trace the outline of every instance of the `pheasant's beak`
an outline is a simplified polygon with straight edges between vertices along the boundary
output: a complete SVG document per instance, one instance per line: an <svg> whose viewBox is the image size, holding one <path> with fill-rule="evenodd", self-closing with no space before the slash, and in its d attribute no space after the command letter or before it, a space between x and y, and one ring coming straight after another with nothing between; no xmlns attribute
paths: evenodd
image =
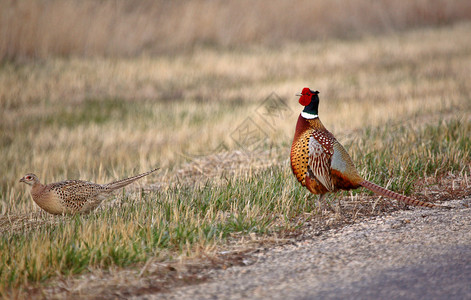
<svg viewBox="0 0 471 300"><path fill-rule="evenodd" d="M26 179L22 178L18 181L21 182L25 182L25 180Z"/></svg>
<svg viewBox="0 0 471 300"><path fill-rule="evenodd" d="M302 94L303 93L299 92L294 95L296 96L302 96Z"/></svg>

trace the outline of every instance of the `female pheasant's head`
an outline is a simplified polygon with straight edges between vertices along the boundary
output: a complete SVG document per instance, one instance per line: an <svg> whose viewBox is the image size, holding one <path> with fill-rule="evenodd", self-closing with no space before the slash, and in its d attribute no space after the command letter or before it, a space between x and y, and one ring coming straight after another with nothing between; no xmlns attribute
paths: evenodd
<svg viewBox="0 0 471 300"><path fill-rule="evenodd" d="M301 93L296 94L296 96L300 96L299 101L300 104L304 106L304 109L302 113L302 116L306 118L314 118L318 117L318 112L319 98L318 96L319 92L317 91L313 91L308 88L304 88Z"/></svg>
<svg viewBox="0 0 471 300"><path fill-rule="evenodd" d="M21 178L19 182L22 182L32 186L37 183L39 183L39 179L38 178L35 174L29 173L22 178Z"/></svg>

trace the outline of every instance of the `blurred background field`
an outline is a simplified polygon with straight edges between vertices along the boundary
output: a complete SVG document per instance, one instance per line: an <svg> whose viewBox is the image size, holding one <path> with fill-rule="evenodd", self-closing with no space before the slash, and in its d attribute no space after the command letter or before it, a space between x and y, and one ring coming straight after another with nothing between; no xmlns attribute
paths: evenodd
<svg viewBox="0 0 471 300"><path fill-rule="evenodd" d="M208 45L224 47L236 47L251 44L279 46L287 42L304 42L335 38L355 38L371 34L381 34L420 27L448 25L471 18L471 2L464 0L418 0L380 1L360 0L344 1L340 0L254 1L247 0L211 1L203 0L181 1L150 0L138 1L45 0L23 1L7 0L0 3L0 59L78 55L83 56L132 56L144 53L175 53L190 50L199 45Z"/></svg>
<svg viewBox="0 0 471 300"><path fill-rule="evenodd" d="M156 258L162 260L214 251L229 237L251 234L270 234L298 227L300 216L315 213L314 201L289 173L289 149L300 107L294 94L306 86L320 91L320 115L324 124L348 149L362 174L379 184L424 200L454 197L470 192L471 134L471 3L467 1L255 1L43 1L0 1L0 223L2 260L0 270L0 292L60 275L71 275L95 268L122 267ZM35 172L44 183L77 178L104 183L159 166L159 174L148 177L113 199L89 216L73 218L45 216L32 201L27 187L17 182L27 172ZM338 195L346 204L344 219L385 212L387 205L377 207L367 192ZM281 99L283 113L275 116L276 122L269 125L261 111L268 99ZM248 150L242 140L252 128L261 142ZM452 177L450 189L441 181Z"/></svg>

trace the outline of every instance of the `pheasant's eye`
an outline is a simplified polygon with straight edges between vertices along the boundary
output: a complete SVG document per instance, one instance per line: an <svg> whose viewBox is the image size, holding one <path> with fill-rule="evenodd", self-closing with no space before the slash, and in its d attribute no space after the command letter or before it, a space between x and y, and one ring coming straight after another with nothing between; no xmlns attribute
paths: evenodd
<svg viewBox="0 0 471 300"><path fill-rule="evenodd" d="M32 180L32 176L29 175L25 178L28 180Z"/></svg>

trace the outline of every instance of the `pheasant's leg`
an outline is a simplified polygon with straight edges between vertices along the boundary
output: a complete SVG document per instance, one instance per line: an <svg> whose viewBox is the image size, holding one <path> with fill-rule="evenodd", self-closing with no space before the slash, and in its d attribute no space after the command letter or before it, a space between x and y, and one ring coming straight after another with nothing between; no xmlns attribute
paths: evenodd
<svg viewBox="0 0 471 300"><path fill-rule="evenodd" d="M335 211L338 218L342 213L341 206L341 199L342 198L338 197L337 204L335 208Z"/></svg>
<svg viewBox="0 0 471 300"><path fill-rule="evenodd" d="M318 209L318 210L322 212L326 206L325 203L325 198L327 194L325 192L324 194L320 194L320 195L317 201L316 206Z"/></svg>
<svg viewBox="0 0 471 300"><path fill-rule="evenodd" d="M340 198L338 199L337 204L338 205L332 205L334 204L327 201L326 200L327 193L324 194L321 194L317 201L316 207L321 211L325 210L329 210L333 212L338 216L341 215L341 207Z"/></svg>
<svg viewBox="0 0 471 300"><path fill-rule="evenodd" d="M324 194L320 194L318 201L319 205L320 204L324 202L323 200L327 194L325 192Z"/></svg>

